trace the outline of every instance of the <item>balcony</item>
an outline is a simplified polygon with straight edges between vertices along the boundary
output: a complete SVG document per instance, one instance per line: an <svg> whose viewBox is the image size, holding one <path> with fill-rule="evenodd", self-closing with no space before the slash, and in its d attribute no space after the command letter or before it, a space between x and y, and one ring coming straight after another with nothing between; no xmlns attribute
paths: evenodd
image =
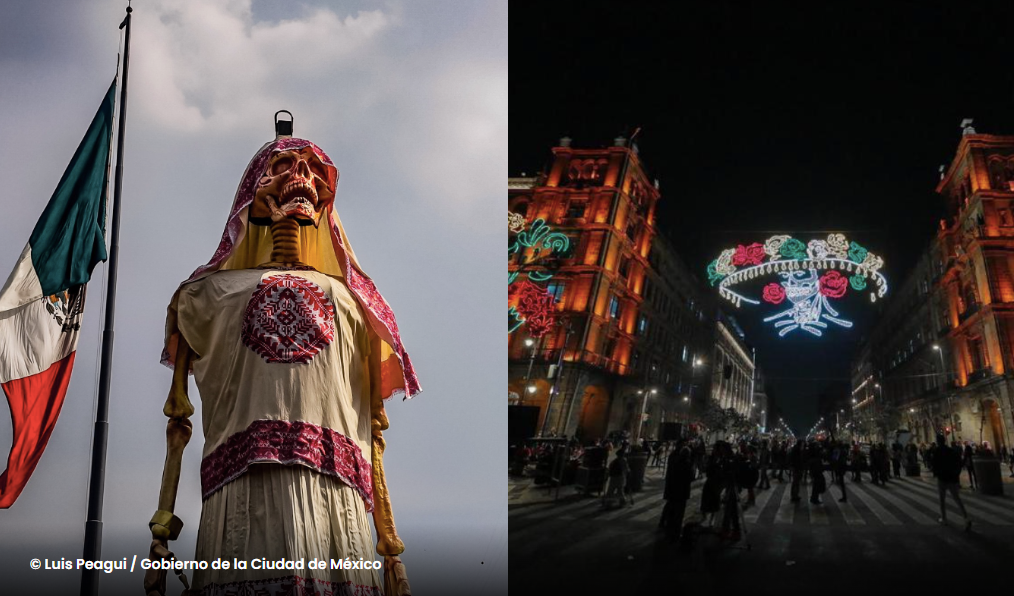
<svg viewBox="0 0 1014 596"><path fill-rule="evenodd" d="M967 382L969 385L985 379L992 376L993 372L991 368L985 367L986 368L981 368L969 374Z"/></svg>
<svg viewBox="0 0 1014 596"><path fill-rule="evenodd" d="M959 323L960 324L967 320L978 312L980 308L979 304L976 303L971 305L958 315Z"/></svg>

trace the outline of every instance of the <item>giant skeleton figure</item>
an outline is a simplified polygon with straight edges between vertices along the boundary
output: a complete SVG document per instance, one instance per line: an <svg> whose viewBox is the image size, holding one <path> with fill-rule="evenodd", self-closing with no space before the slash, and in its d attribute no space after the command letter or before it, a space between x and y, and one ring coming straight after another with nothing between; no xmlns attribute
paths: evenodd
<svg viewBox="0 0 1014 596"><path fill-rule="evenodd" d="M281 136L258 151L244 174L219 247L211 261L182 284L169 304L164 362L175 370L166 406L168 447L158 508L149 526L153 535L150 559L172 559L167 543L178 536L183 523L174 513L183 450L191 435L193 407L188 396L188 373L193 372L201 395L205 443L201 471L203 503L196 550L197 560L375 560L367 512L371 511L378 534L376 552L383 556L385 595L400 596L411 593L399 555L405 548L395 529L381 461L385 445L381 432L389 427L382 401L399 392L409 398L420 390L391 310L359 265L333 207L338 171L325 153L309 141ZM288 594L381 595L379 571L357 567L350 570L196 570L192 590L180 573L188 594ZM166 571L148 571L144 577L146 594L166 594Z"/></svg>

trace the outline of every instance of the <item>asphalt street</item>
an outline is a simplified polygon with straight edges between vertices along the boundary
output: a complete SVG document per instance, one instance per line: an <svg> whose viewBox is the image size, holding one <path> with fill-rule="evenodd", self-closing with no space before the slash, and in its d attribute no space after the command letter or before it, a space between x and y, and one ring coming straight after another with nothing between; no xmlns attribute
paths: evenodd
<svg viewBox="0 0 1014 596"><path fill-rule="evenodd" d="M666 541L657 526L663 505L661 470L650 469L633 505L604 510L598 498L574 496L572 487L562 489L559 496L516 479L509 482L509 556L511 593L545 594L673 593L697 589L710 594L742 589L752 594L781 594L813 589L822 594L852 594L864 590L963 590L1007 580L1014 561L1014 484L1005 484L1005 496L985 496L969 490L966 481L960 494L973 520L972 532L965 532L962 518L952 500L948 502L949 525L940 525L936 485L932 477L894 479L885 487L847 482L848 502L839 504L840 491L832 484L820 505L789 501L789 483L773 482L770 490L758 491L755 505L743 510L747 533L736 545L706 534L696 549L688 550ZM687 520L699 519L701 481L696 481L687 510Z"/></svg>

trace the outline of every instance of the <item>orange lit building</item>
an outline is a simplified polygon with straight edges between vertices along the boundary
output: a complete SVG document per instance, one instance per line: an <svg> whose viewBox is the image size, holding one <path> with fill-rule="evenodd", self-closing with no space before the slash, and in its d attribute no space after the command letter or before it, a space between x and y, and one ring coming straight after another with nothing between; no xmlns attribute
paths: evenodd
<svg viewBox="0 0 1014 596"><path fill-rule="evenodd" d="M898 285L853 366L853 398L855 419L872 418L891 411L898 427L912 431L915 441L930 442L939 431L947 434L949 440L990 443L994 447L1009 449L1014 442L1014 281L1014 136L982 135L967 127L951 164L943 171L937 190L945 199L946 215L935 238L906 279ZM892 440L882 429L869 438Z"/></svg>
<svg viewBox="0 0 1014 596"><path fill-rule="evenodd" d="M610 148L575 149L565 137L552 151L552 160L546 172L534 178L508 178L508 211L524 216L528 226L539 219L571 240L568 251L536 259L531 248L516 255L508 264L509 272L519 272L519 281L534 270L553 275L544 285L555 298L559 323L541 338L531 337L525 324L508 336L509 390L517 404L540 407L537 431L589 439L601 437L611 430L630 430L634 436L656 437L661 419L678 417L677 391L690 389L693 357L704 352L705 335L696 332L696 326L712 318L693 297L672 298L672 309L664 312L645 303L652 251L663 250L663 261L670 261L666 247L656 242L655 209L660 196L658 185L650 180L635 148L620 136ZM685 309L687 333L665 332ZM662 353L649 347L660 341L673 348ZM656 283L652 290L669 295L670 291ZM646 341L649 331L658 342Z"/></svg>
<svg viewBox="0 0 1014 596"><path fill-rule="evenodd" d="M942 221L938 237L942 274L936 284L946 299L946 311L942 314L949 328L947 336L960 399L959 412L964 439L977 442L983 440L1009 449L1014 441L1014 425L1012 393L1014 378L1014 250L1014 136L978 135L969 126L962 137L955 156L935 190L945 198L947 218Z"/></svg>

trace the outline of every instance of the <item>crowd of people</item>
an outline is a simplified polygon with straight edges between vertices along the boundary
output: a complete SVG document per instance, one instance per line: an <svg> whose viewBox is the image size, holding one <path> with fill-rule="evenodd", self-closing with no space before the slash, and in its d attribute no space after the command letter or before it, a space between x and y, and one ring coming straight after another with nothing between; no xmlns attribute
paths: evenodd
<svg viewBox="0 0 1014 596"><path fill-rule="evenodd" d="M699 505L706 527L719 530L720 536L735 541L741 537L741 511L754 505L756 492L770 489L772 481L790 483L790 501L801 502L803 486L809 486L809 503L820 506L828 490L828 476L836 489L839 502L848 502L846 479L861 484L865 474L873 484L885 487L905 474L917 476L921 474L920 461L937 479L940 509L939 523L947 524L946 496L950 494L964 518L966 531L971 528L971 520L960 497L961 475L967 473L969 487L975 488L978 484L972 457L997 457L988 444L948 443L941 435L935 444L878 444L866 446L845 441L762 440L742 441L735 445L719 440L707 451L702 440L677 442L668 459L664 491L665 505L659 525L673 541L679 538L688 504L691 483L703 475L704 479ZM998 456L1014 477L1014 451L1002 450ZM655 446L655 453L669 453L670 445Z"/></svg>
<svg viewBox="0 0 1014 596"><path fill-rule="evenodd" d="M742 509L754 506L757 491L770 490L772 482L790 483L790 501L801 502L804 485L808 487L810 504L821 505L828 491L828 474L841 502L848 502L846 482L862 483L865 475L874 485L887 486L904 474L916 476L921 474L920 463L937 478L940 504L940 523L947 524L945 497L950 494L964 517L967 530L971 523L960 497L961 475L966 474L970 488L979 486L972 457L995 457L1005 463L1014 478L1014 450L998 449L995 453L989 444L947 442L941 434L933 444L901 443L864 445L854 442L827 440L818 441L761 439L743 440L735 444L719 440L709 448L701 438L668 442L643 440L633 445L626 434L617 433L583 448L575 439L566 444L566 456L571 466L578 467L587 450L598 452L607 469L606 488L602 496L602 507L634 505L633 470L628 457L635 452L646 457L646 466L665 467L664 506L659 525L673 541L680 537L693 481L704 478L699 506L704 526L733 541L740 539ZM515 452L515 463L538 462L550 458L557 446L520 446ZM516 464L511 470L519 474Z"/></svg>

